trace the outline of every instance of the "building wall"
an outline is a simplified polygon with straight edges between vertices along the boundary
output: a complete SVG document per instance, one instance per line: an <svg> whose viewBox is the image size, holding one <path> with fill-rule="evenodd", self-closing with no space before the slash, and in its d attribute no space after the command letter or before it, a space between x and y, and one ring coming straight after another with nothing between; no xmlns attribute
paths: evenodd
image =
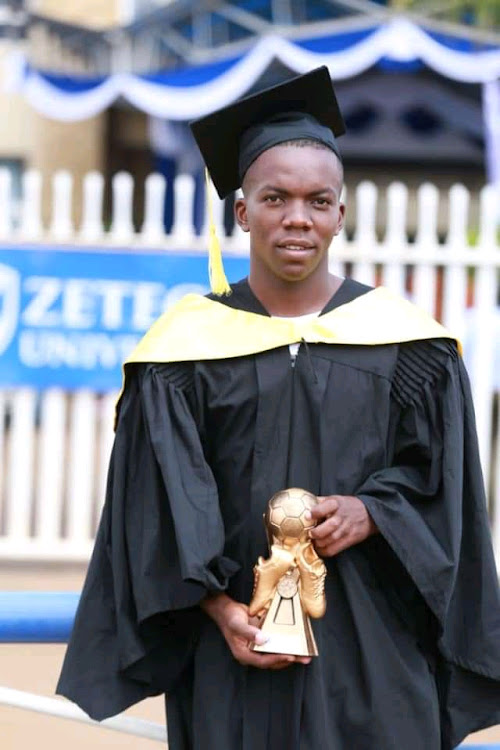
<svg viewBox="0 0 500 750"><path fill-rule="evenodd" d="M29 162L29 166L39 170L43 177L44 186L43 195L43 221L46 226L50 220L51 206L49 183L55 171L63 169L71 172L74 178L73 219L78 226L80 219L82 196L82 177L90 170L104 171L105 163L105 146L106 112L88 120L71 123L62 122L49 119L33 111L32 116L32 147Z"/></svg>
<svg viewBox="0 0 500 750"><path fill-rule="evenodd" d="M43 220L46 225L50 220L51 208L48 186L54 172L60 169L68 169L75 176L74 219L78 224L80 218L81 196L81 183L83 175L90 170L106 171L105 138L107 113L76 123L62 123L40 115L29 106L20 94L5 92L0 88L0 159L20 161L22 168L34 168L40 170L44 182L43 201ZM101 28L112 26L119 22L124 6L124 0L72 0L66 4L58 0L33 0L29 8L38 13L49 15L62 21ZM0 76L4 79L9 64L8 58L14 51L23 51L23 43L0 39Z"/></svg>
<svg viewBox="0 0 500 750"><path fill-rule="evenodd" d="M106 28L114 25L121 20L122 8L125 0L74 0L64 3L59 0L31 0L30 8L38 14L50 16L63 22L73 23L95 28Z"/></svg>
<svg viewBox="0 0 500 750"><path fill-rule="evenodd" d="M13 199L11 217L15 221L18 217L19 202L21 195L21 177L23 170L30 166L33 150L33 125L34 113L21 94L10 93L5 86L0 85L0 167L9 169L12 178L11 187ZM0 82L8 82L10 65L9 60L12 53L22 48L22 43L0 38Z"/></svg>
<svg viewBox="0 0 500 750"><path fill-rule="evenodd" d="M43 195L43 214L45 223L50 220L50 194L47 188L53 173L59 169L68 169L75 177L74 220L78 223L80 219L81 193L81 184L83 175L93 169L105 171L105 143L106 113L84 121L73 123L63 123L32 113L32 138L30 166L40 170L43 176L45 187ZM79 24L94 28L108 28L120 22L122 16L123 0L72 0L66 4L58 0L33 0L31 6L38 13L52 17L64 22Z"/></svg>
<svg viewBox="0 0 500 750"><path fill-rule="evenodd" d="M0 87L0 159L13 158L25 160L29 160L32 149L32 141L31 134L33 112L20 94L6 92L3 87ZM14 43L5 39L0 39L0 73L3 80L7 72L8 58L15 49L19 47L19 43Z"/></svg>

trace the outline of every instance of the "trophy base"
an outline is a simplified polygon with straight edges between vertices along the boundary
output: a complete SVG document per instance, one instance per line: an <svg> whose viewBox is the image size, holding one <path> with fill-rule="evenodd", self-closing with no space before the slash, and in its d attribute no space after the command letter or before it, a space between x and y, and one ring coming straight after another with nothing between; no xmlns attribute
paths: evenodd
<svg viewBox="0 0 500 750"><path fill-rule="evenodd" d="M253 644L250 649L257 652L304 656L319 656L309 617L303 611L298 593L291 598L282 597L277 591L274 596L269 609L260 627L262 633L268 637L267 643L260 645Z"/></svg>

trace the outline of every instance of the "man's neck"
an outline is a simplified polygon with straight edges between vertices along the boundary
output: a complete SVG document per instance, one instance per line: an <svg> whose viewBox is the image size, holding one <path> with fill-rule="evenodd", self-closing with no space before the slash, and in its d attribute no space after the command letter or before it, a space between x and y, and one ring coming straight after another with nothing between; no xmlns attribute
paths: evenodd
<svg viewBox="0 0 500 750"><path fill-rule="evenodd" d="M320 279L308 279L298 282L288 282L273 278L256 278L250 272L249 279L249 284L252 291L271 316L294 317L322 310L341 285L344 279L327 273Z"/></svg>

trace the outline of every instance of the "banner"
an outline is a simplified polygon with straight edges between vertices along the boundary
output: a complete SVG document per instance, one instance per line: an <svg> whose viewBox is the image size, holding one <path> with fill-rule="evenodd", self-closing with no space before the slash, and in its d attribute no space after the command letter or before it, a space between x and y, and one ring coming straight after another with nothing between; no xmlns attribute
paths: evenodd
<svg viewBox="0 0 500 750"><path fill-rule="evenodd" d="M56 386L66 389L89 388L96 391L106 391L118 388L121 381L121 364L145 332L160 314L184 295L191 292L206 294L209 290L206 256L187 252L116 251L108 248L56 248L38 245L17 247L0 246L0 387L25 385L40 388ZM236 281L248 274L248 258L229 257L224 260L229 281Z"/></svg>

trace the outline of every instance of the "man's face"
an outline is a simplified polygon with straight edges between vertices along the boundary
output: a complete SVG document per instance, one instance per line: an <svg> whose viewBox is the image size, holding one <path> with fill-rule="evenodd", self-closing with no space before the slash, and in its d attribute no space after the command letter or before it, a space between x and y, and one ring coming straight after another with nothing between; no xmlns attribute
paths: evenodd
<svg viewBox="0 0 500 750"><path fill-rule="evenodd" d="M313 274L328 273L328 250L333 237L342 229L345 207L340 202L340 194L342 187L342 168L335 154L327 149L321 149L310 146L278 145L262 153L247 171L243 184L244 198L236 201L235 210L237 220L242 229L250 233L252 271L287 282L299 282L309 278Z"/></svg>

